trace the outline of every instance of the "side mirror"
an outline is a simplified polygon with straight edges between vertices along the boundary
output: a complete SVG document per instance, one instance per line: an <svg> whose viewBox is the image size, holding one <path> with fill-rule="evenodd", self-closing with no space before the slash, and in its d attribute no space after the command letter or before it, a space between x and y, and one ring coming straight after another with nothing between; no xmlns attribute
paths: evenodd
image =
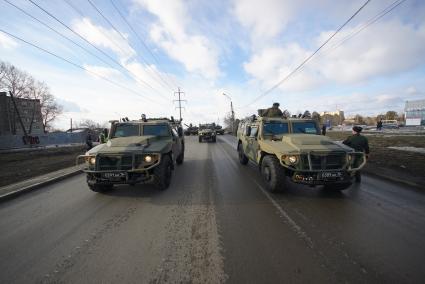
<svg viewBox="0 0 425 284"><path fill-rule="evenodd" d="M246 136L250 136L251 134L251 128L252 127L248 126L246 128Z"/></svg>
<svg viewBox="0 0 425 284"><path fill-rule="evenodd" d="M183 134L183 128L182 127L178 127L177 132L178 132L178 136L181 137L183 137L184 132Z"/></svg>

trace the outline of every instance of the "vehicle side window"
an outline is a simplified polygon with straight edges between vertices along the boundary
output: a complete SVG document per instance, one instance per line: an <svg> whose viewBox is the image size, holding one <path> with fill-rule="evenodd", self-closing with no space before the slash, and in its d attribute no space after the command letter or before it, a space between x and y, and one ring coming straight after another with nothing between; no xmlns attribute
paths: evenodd
<svg viewBox="0 0 425 284"><path fill-rule="evenodd" d="M245 125L243 135L246 136L247 135L247 131L250 125L246 124L248 125Z"/></svg>
<svg viewBox="0 0 425 284"><path fill-rule="evenodd" d="M253 138L257 136L258 130L258 126L252 126L251 129L250 137Z"/></svg>

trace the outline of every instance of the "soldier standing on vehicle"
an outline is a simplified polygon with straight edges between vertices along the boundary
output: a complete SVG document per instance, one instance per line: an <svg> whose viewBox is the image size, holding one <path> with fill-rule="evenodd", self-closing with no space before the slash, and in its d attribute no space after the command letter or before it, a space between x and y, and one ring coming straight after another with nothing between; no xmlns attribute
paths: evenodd
<svg viewBox="0 0 425 284"><path fill-rule="evenodd" d="M105 128L106 129L103 129L99 136L99 142L102 144L107 142L107 131L109 131Z"/></svg>
<svg viewBox="0 0 425 284"><path fill-rule="evenodd" d="M89 132L86 137L86 142L87 150L89 150L93 148L93 142L91 136L91 135Z"/></svg>
<svg viewBox="0 0 425 284"><path fill-rule="evenodd" d="M283 116L283 112L279 109L279 103L275 102L272 107L267 109L263 114L263 117L281 117Z"/></svg>
<svg viewBox="0 0 425 284"><path fill-rule="evenodd" d="M364 136L360 135L361 130L362 132L362 127L358 126L354 126L352 129L353 134L343 141L343 144L347 145L355 150L360 152L364 152L366 156L366 160L369 156L369 150L368 139ZM361 182L361 175L360 171L356 171L355 181L357 182ZM358 158L357 161L354 161L354 166L358 166L359 165L357 164L361 162Z"/></svg>

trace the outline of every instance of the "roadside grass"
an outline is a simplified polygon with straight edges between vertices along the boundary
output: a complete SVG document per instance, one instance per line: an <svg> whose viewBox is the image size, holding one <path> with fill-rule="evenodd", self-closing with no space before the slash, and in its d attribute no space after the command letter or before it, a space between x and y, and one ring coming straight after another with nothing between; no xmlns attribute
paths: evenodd
<svg viewBox="0 0 425 284"><path fill-rule="evenodd" d="M1 167L0 174L0 186L4 186L10 184L41 175L76 165L74 164L77 156L85 153L85 146L77 146L75 147L53 148L48 149L20 152L0 153L0 163Z"/></svg>
<svg viewBox="0 0 425 284"><path fill-rule="evenodd" d="M371 153L368 161L367 166L370 171L377 170L376 167L388 168L403 173L419 177L425 178L425 154L421 153L398 150L387 148L390 147L412 147L425 148L425 135L403 135L380 133L369 134L367 132L363 134L368 138ZM331 131L326 134L327 136L334 140L341 141L351 134L351 132L342 132Z"/></svg>

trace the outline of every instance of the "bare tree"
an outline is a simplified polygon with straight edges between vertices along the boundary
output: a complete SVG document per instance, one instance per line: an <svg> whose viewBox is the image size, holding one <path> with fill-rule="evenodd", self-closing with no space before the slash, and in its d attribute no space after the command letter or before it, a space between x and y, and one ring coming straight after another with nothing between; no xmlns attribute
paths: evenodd
<svg viewBox="0 0 425 284"><path fill-rule="evenodd" d="M63 111L63 107L57 103L54 96L49 92L43 92L42 95L40 102L41 102L41 111L43 122L43 128L44 132L50 130L51 126L51 122L55 120Z"/></svg>
<svg viewBox="0 0 425 284"><path fill-rule="evenodd" d="M0 88L9 91L14 108L11 121L12 125L12 134L16 134L16 127L15 122L17 117L23 130L25 136L31 133L36 114L38 111L38 100L40 104L44 132L50 128L50 124L56 117L62 113L62 107L56 102L47 85L43 82L35 81L33 77L15 67L8 63L0 62ZM26 129L17 105L16 98L33 99L33 109L31 115L31 120L28 129Z"/></svg>
<svg viewBox="0 0 425 284"><path fill-rule="evenodd" d="M27 136L27 133L16 103L16 98L22 98L28 95L29 90L30 86L34 83L34 79L26 73L18 69L14 66L10 64L2 62L0 67L1 69L0 84L0 88L8 91L10 95L13 104L14 110L12 114L12 134L16 134L16 130L15 119L17 117L25 136Z"/></svg>
<svg viewBox="0 0 425 284"><path fill-rule="evenodd" d="M107 122L100 123L92 120L90 119L84 119L77 124L79 128L88 128L92 130L102 128L107 128Z"/></svg>

